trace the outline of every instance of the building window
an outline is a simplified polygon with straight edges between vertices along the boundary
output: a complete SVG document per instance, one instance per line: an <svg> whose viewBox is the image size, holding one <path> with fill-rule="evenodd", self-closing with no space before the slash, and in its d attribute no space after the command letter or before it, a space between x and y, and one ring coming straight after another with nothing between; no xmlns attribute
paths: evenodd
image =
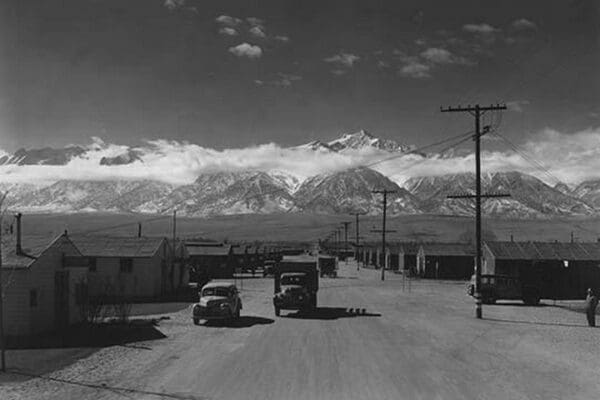
<svg viewBox="0 0 600 400"><path fill-rule="evenodd" d="M37 289L31 289L30 292L30 307L37 307L38 303Z"/></svg>
<svg viewBox="0 0 600 400"><path fill-rule="evenodd" d="M89 257L88 259L89 267L89 271L92 272L96 272L97 270L97 258L95 257Z"/></svg>
<svg viewBox="0 0 600 400"><path fill-rule="evenodd" d="M120 272L123 273L132 273L133 267L133 260L129 258L121 258L120 261Z"/></svg>

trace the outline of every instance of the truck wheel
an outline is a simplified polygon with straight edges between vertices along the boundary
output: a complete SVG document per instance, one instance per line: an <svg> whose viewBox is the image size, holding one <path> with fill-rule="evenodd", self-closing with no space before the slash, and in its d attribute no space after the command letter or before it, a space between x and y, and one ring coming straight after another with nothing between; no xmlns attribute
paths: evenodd
<svg viewBox="0 0 600 400"><path fill-rule="evenodd" d="M279 317L280 315L280 309L279 307L275 307L275 316Z"/></svg>
<svg viewBox="0 0 600 400"><path fill-rule="evenodd" d="M194 325L199 325L200 323L200 322L199 318L193 318L193 321Z"/></svg>

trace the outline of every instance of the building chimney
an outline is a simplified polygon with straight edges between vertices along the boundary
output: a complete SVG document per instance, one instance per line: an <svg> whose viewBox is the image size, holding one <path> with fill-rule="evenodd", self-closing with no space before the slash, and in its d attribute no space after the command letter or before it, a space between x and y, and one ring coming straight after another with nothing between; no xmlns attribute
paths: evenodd
<svg viewBox="0 0 600 400"><path fill-rule="evenodd" d="M21 220L22 214L18 212L15 216L17 224L16 233L17 238L16 239L16 254L19 255L23 255L22 245L21 230Z"/></svg>

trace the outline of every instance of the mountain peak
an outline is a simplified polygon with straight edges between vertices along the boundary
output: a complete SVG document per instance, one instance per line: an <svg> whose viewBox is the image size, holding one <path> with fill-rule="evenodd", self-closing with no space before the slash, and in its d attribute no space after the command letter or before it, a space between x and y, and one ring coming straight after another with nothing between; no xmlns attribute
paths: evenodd
<svg viewBox="0 0 600 400"><path fill-rule="evenodd" d="M324 143L319 140L314 140L305 144L294 147L297 149L305 149L317 151L326 152L332 151L332 150L328 144Z"/></svg>
<svg viewBox="0 0 600 400"><path fill-rule="evenodd" d="M358 150L366 148L373 148L390 152L394 152L398 151L403 152L410 150L409 147L398 143L392 140L378 138L369 132L363 129L362 129L357 132L343 134L339 139L335 139L327 144L332 150L340 152L347 150Z"/></svg>

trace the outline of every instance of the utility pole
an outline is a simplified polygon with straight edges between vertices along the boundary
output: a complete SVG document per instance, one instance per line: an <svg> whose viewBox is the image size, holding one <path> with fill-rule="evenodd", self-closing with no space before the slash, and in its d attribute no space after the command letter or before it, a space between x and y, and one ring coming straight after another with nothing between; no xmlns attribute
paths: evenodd
<svg viewBox="0 0 600 400"><path fill-rule="evenodd" d="M2 223L4 212L2 208L5 199L7 195L7 191L1 195L0 200L0 369L2 372L6 372L5 351L4 323L3 318L3 308L4 304L3 299L3 284L1 272L2 272L2 241L3 225Z"/></svg>
<svg viewBox="0 0 600 400"><path fill-rule="evenodd" d="M384 259L381 272L381 280L383 281L385 280L386 248L386 232L396 232L394 231L386 231L386 219L387 199L387 195L392 193L396 193L398 191L392 190L382 189L384 190L375 190L371 193L379 193L383 194L383 214L382 231L381 229L382 237L382 245L383 259ZM376 230L372 230L372 232L380 232Z"/></svg>
<svg viewBox="0 0 600 400"><path fill-rule="evenodd" d="M176 253L176 245L177 247L176 240L176 210L173 210L173 227L172 240L173 244L171 259L171 272L170 277L174 276L175 265ZM171 279L171 288L169 289L173 289L173 283Z"/></svg>
<svg viewBox="0 0 600 400"><path fill-rule="evenodd" d="M482 300L480 291L481 285L481 268L482 254L481 231L481 201L482 197L507 197L507 195L499 194L493 194L482 196L481 191L481 155L480 142L481 136L489 131L489 127L486 126L483 133L481 132L480 121L482 115L488 111L493 111L506 110L506 105L502 104L491 105L482 107L478 104L474 106L440 108L440 112L467 112L475 117L475 131L474 138L476 150L475 158L476 180L476 192L475 196L464 195L452 196L448 196L448 198L475 198L476 208L476 247L475 270L476 279L475 286L476 310L476 318L482 319Z"/></svg>
<svg viewBox="0 0 600 400"><path fill-rule="evenodd" d="M341 253L342 233L342 229L341 227L337 227L336 229L338 240L337 250L337 254L338 258L340 257Z"/></svg>
<svg viewBox="0 0 600 400"><path fill-rule="evenodd" d="M335 240L334 241L334 256L338 257L339 247L339 231L337 227L334 231L333 230Z"/></svg>
<svg viewBox="0 0 600 400"><path fill-rule="evenodd" d="M344 253L344 257L347 265L347 261L348 243L348 226L352 223L350 222L342 222L343 226L344 226L345 236Z"/></svg>
<svg viewBox="0 0 600 400"><path fill-rule="evenodd" d="M364 215L364 213L359 213L357 212L350 215L354 215L356 219L355 224L356 243L355 252L355 259L357 263L357 271L360 267L359 254L360 245L359 244L359 217L360 215Z"/></svg>
<svg viewBox="0 0 600 400"><path fill-rule="evenodd" d="M140 222L138 222L138 235L137 235L139 239L142 235L142 223Z"/></svg>

